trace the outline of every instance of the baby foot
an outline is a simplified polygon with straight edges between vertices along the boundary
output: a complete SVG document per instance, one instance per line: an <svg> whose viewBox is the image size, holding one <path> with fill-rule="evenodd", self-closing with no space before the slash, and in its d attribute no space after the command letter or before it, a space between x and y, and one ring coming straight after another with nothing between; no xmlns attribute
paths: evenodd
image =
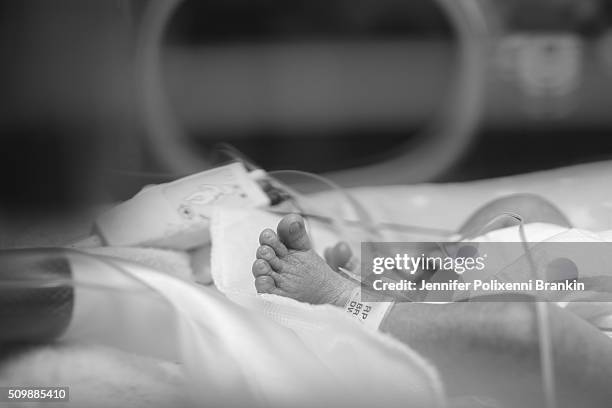
<svg viewBox="0 0 612 408"><path fill-rule="evenodd" d="M340 306L344 306L357 284L346 279L337 274L311 247L310 239L306 231L303 218L295 213L286 216L279 222L276 233L270 229L263 230L259 238L260 245L256 254L257 259L253 263L252 270L255 277L255 287L259 293L268 293L292 298L296 300L313 304L332 304Z"/></svg>

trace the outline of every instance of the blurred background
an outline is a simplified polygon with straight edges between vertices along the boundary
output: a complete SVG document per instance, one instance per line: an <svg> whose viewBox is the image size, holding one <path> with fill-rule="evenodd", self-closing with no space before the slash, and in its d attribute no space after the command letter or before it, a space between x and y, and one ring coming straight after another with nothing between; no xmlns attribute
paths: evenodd
<svg viewBox="0 0 612 408"><path fill-rule="evenodd" d="M104 198L125 199L146 183L160 182L216 164L215 145L228 142L265 169L296 169L328 174L346 185L474 180L612 158L612 0L401 0L3 0L0 4L1 95L0 126L0 176L3 211L67 209Z"/></svg>

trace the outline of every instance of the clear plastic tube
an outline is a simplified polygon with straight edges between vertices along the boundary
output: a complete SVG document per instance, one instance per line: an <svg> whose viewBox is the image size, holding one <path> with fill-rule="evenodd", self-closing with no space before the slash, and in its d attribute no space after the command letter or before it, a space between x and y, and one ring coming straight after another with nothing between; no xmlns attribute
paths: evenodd
<svg viewBox="0 0 612 408"><path fill-rule="evenodd" d="M543 391L546 408L556 408L557 404L554 363L548 306L548 302L543 299L535 299L535 303L538 333L538 340L540 356L540 368L542 375ZM474 234L476 236L480 235L496 222L504 218L510 218L518 222L518 230L523 249L534 279L538 279L537 270L537 266L531 253L525 231L523 217L518 214L510 212L504 212L494 217ZM471 238L466 236L458 238L458 242L464 239Z"/></svg>
<svg viewBox="0 0 612 408"><path fill-rule="evenodd" d="M422 141L416 148L411 145L402 146L402 154L385 162L334 173L333 177L344 185L387 183L404 183L430 180L449 168L469 145L474 136L482 114L485 84L483 80L487 66L488 39L490 35L482 4L477 0L435 0L455 29L459 45L457 76L447 99L447 104L431 126L426 127L418 139ZM162 80L162 52L163 38L167 25L174 13L184 0L155 0L148 5L142 19L137 58L141 72L141 107L148 138L152 148L166 166L181 173L191 173L212 167L209 160L196 152L177 119L172 113Z"/></svg>

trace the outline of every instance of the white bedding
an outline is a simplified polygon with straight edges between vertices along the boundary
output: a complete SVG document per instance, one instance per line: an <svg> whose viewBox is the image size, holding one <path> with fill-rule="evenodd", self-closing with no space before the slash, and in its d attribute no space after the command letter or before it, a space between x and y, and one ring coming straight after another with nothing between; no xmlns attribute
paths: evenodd
<svg viewBox="0 0 612 408"><path fill-rule="evenodd" d="M565 213L576 227L597 231L612 230L612 192L606 184L612 171L612 163L604 162L520 176L458 184L353 188L352 193L376 220L440 228L452 230L457 228L473 210L490 200L503 195L522 192L539 194L552 201ZM0 367L0 385L41 381L45 379L55 384L63 382L98 388L98 394L106 389L104 406L140 406L137 399L127 404L118 390L134 389L147 406L168 406L168 400L175 400L179 404L184 401L180 389L181 373L166 362L134 355L127 355L119 351L81 344L69 347L61 346L48 346L41 350L28 353ZM324 194L315 199L323 207L335 206L339 203ZM96 384L80 380L84 377L99 380ZM158 389L147 398L146 389ZM159 387L160 378L167 379L164 387ZM73 364L90 359L91 364ZM160 268L173 269L172 264ZM429 372L427 366L422 366L425 372ZM57 368L66 367L66 372ZM95 362L104 360L104 364ZM83 367L81 373L77 367Z"/></svg>
<svg viewBox="0 0 612 408"><path fill-rule="evenodd" d="M426 184L410 186L390 186L357 188L350 191L358 200L377 220L454 230L458 228L475 209L496 198L515 193L530 193L537 194L549 200L556 205L566 214L573 226L583 229L595 231L612 230L612 188L610 188L610 178L612 174L612 162L600 162L509 177L462 183L440 184Z"/></svg>

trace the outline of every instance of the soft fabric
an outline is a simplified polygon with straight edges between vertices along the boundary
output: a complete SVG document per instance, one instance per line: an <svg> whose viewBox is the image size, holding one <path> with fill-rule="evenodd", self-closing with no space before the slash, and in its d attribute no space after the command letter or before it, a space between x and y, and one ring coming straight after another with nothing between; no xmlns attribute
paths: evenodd
<svg viewBox="0 0 612 408"><path fill-rule="evenodd" d="M212 271L216 287L230 299L248 310L262 314L266 320L278 323L297 335L313 358L325 367L323 371L332 373L335 389L345 391L338 393L356 397L355 403L364 406L378 405L387 406L440 406L444 400L442 387L433 369L417 354L405 345L390 337L379 332L371 332L349 317L342 309L327 305L314 306L272 295L258 295L254 289L251 267L258 244L259 231L278 223L280 217L265 212L218 208L214 214L210 231L213 243L212 258ZM316 246L320 248L330 243L334 236L327 230L311 226L311 232Z"/></svg>
<svg viewBox="0 0 612 408"><path fill-rule="evenodd" d="M0 380L5 384L33 385L37 383L69 384L75 400L81 406L96 406L97 401L115 402L112 390L122 379L126 389L135 389L135 395L123 406L138 406L146 401L150 407L188 404L210 406L246 406L259 407L312 406L365 407L384 402L386 406L442 407L445 403L443 393L434 371L416 355L397 342L367 332L332 307L308 308L295 302L286 309L306 318L296 326L282 324L268 317L264 309L245 308L234 303L214 290L177 277L181 275L179 258L167 260L164 266L174 268L169 273L152 269L139 262L121 260L119 256L139 259L142 255L168 257L165 251L109 248L104 250L94 250L96 257L71 255L75 285L75 317L58 347L48 347L15 357L4 364ZM136 400L149 387L155 387L172 362L178 362L173 379L150 394L159 400ZM59 361L71 358L68 371L58 367ZM90 379L97 376L99 380L94 391ZM149 258L146 263L154 263L161 269L161 263ZM112 378L104 378L113 368L116 372ZM142 369L142 377L131 378Z"/></svg>
<svg viewBox="0 0 612 408"><path fill-rule="evenodd" d="M612 230L612 191L609 187L612 170L612 162L606 161L514 176L460 183L407 185L395 186L369 186L348 190L358 201L377 221L398 223L456 231L462 224L476 209L492 200L509 194L524 193L538 194L553 203L567 216L574 227L594 231L605 231ZM317 203L321 206L337 207L338 198L336 194L323 193Z"/></svg>
<svg viewBox="0 0 612 408"><path fill-rule="evenodd" d="M608 241L612 240L612 190L607 188L612 170L612 162L602 162L524 175L465 183L447 184L427 184L412 186L377 186L349 190L376 220L452 230L456 230L474 210L494 198L513 193L537 193L553 202L567 215L574 226L600 232L601 237ZM176 364L99 345L70 343L62 345L51 345L18 354L0 367L0 385L17 384L74 384L79 386L73 392L77 406L96 406L83 403L88 398L102 400L102 406L132 407L145 406L155 407L182 406L184 402L183 374ZM195 272L199 281L209 283L209 247L199 251L188 261L185 254L135 250L121 249L100 249L99 253L131 259L184 278L186 265L197 257ZM50 228L6 229L0 230L0 242L3 248L35 246L66 245L72 241L87 236L90 225L88 221L78 223L78 229L71 223L61 223L66 232L58 235L56 225ZM296 322L290 312L295 302L277 299L272 302L261 303L265 298L255 298L259 308L263 305L274 306L272 312L280 323ZM340 203L336 195L322 194L311 199L321 208L332 207L335 212L347 210L346 202ZM421 367L429 378L435 378L429 369L410 356L410 368ZM221 302L218 309L227 311L220 316L232 315L238 306L226 306ZM167 337L167 333L159 330L147 334L154 339ZM313 308L313 317L327 313L327 308ZM331 238L315 236L315 242L320 246ZM581 311L596 317L599 310L590 309ZM279 302L288 315L284 318L276 306ZM240 318L238 313L233 321L247 321L251 315ZM299 307L297 317L303 317L304 308ZM314 335L305 343L316 342L318 336ZM252 278L243 283L252 289ZM230 331L221 338L232 338L234 334ZM212 369L213 373L223 369L223 365ZM204 372L210 367L202 364ZM233 293L234 301L240 296ZM234 368L229 364L230 374ZM255 331L251 325L247 330ZM247 294L246 304L251 294ZM211 340L210 344L220 344Z"/></svg>
<svg viewBox="0 0 612 408"><path fill-rule="evenodd" d="M169 306L162 299L146 293L107 289L128 286L133 280L102 260L132 259L140 264L147 264L164 270L180 279L188 279L191 275L188 257L183 253L141 248L99 248L88 250L90 254L107 257L98 259L76 253L69 255L73 267L76 289L73 319L66 333L57 343L36 347L22 347L5 350L0 368L0 386L70 386L70 402L53 404L53 406L80 407L181 407L188 406L189 399L185 389L186 380L183 366L179 363L175 330L162 318L162 314L168 315ZM8 406L22 407L24 403L16 403Z"/></svg>
<svg viewBox="0 0 612 408"><path fill-rule="evenodd" d="M151 248L125 247L100 247L98 248L89 248L83 249L84 252L95 255L102 255L132 261L149 267L153 269L163 271L178 278L191 281L193 277L193 273L191 259L188 253L179 251Z"/></svg>
<svg viewBox="0 0 612 408"><path fill-rule="evenodd" d="M42 407L132 408L169 407L185 407L188 403L183 385L185 381L183 373L179 365L175 363L126 352L96 344L65 343L13 350L0 367L0 386L70 386L70 402L42 403L2 402L1 406L9 408Z"/></svg>

